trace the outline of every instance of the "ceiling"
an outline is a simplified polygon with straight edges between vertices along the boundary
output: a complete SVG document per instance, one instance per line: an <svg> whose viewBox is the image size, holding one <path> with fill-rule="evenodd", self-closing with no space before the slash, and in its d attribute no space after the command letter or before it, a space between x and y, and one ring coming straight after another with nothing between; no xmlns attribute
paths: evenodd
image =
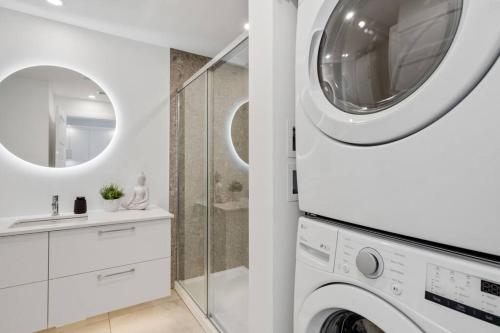
<svg viewBox="0 0 500 333"><path fill-rule="evenodd" d="M239 35L244 32L244 25L248 19L248 0L64 0L65 6L57 7L49 4L44 0L0 0L0 6L25 13L61 22L130 39L164 47L170 47L212 57Z"/></svg>

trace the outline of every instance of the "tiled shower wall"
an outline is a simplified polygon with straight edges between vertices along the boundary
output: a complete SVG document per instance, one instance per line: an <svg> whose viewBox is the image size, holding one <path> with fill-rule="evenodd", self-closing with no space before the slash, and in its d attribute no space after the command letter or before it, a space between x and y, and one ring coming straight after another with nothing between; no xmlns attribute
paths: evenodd
<svg viewBox="0 0 500 333"><path fill-rule="evenodd" d="M176 236L177 230L178 203L177 182L177 173L178 173L176 160L177 156L177 91L186 80L187 80L208 62L210 61L210 58L174 49L170 49L170 56L170 122L170 177L169 181L170 187L170 208L174 215L172 222L172 280L172 287L177 278L177 240Z"/></svg>
<svg viewBox="0 0 500 333"><path fill-rule="evenodd" d="M171 122L172 143L177 141L177 123L184 131L179 143L171 145L172 170L170 178L171 197L171 206L176 217L173 223L173 272L172 281L194 278L205 274L205 238L207 213L206 200L206 162L205 158L206 138L206 82L203 77L195 81L185 90L181 106L181 118L177 119L177 103L175 91L189 76L182 72L187 67L192 74L210 59L172 49L172 108ZM211 252L211 273L242 266L248 267L248 169L233 153L229 132L231 119L236 109L248 100L248 69L244 66L225 63L221 63L212 70L210 101L213 112L210 125L211 129L213 150L209 153L212 173L209 180L212 184L212 189L217 188L213 194L216 201L213 208L210 228ZM244 159L248 159L248 104L241 107L243 116L235 127L239 131L233 131L232 139L243 150ZM233 182L237 182L243 186L242 192L233 193L228 189ZM177 185L178 175L181 180L181 193L177 193ZM177 149L184 147L186 151L180 151L179 160L176 164Z"/></svg>

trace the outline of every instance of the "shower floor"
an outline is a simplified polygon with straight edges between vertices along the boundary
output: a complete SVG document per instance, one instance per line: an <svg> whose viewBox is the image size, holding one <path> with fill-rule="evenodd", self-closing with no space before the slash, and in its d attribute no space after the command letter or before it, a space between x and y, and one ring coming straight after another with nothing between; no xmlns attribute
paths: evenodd
<svg viewBox="0 0 500 333"><path fill-rule="evenodd" d="M209 281L211 297L209 307L211 316L214 320L225 332L232 333L248 333L248 269L243 266L214 273L210 275ZM206 295L206 280L204 276L201 276L182 281L184 288L198 301L205 303Z"/></svg>

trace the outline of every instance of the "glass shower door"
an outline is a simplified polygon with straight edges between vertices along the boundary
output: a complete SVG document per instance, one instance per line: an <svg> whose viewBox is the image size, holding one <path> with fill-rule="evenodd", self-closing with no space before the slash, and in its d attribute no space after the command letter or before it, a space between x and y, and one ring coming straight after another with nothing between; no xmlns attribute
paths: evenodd
<svg viewBox="0 0 500 333"><path fill-rule="evenodd" d="M248 331L248 300L249 198L248 192L249 142L248 57L248 41L245 41L214 65L209 72L209 125L208 130L209 146L209 224L208 315L222 331L243 333Z"/></svg>
<svg viewBox="0 0 500 333"><path fill-rule="evenodd" d="M207 166L207 82L208 74L204 73L192 82L178 94L178 153L178 196L177 263L178 281L203 311L207 313L207 261L208 189Z"/></svg>
<svg viewBox="0 0 500 333"><path fill-rule="evenodd" d="M213 60L202 74L192 81L178 93L177 155L178 171L177 256L177 281L221 332L232 333L248 333L248 239L249 235L248 168L249 161L248 42L246 38L224 56Z"/></svg>

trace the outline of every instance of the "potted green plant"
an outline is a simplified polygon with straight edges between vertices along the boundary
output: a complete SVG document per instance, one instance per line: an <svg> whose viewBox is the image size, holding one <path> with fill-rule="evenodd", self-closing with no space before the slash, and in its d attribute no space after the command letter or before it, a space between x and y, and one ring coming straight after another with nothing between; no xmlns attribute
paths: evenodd
<svg viewBox="0 0 500 333"><path fill-rule="evenodd" d="M243 186L240 182L236 181L233 181L229 184L228 189L228 190L231 194L231 200L234 201L238 201L237 195L238 195L242 192L243 188Z"/></svg>
<svg viewBox="0 0 500 333"><path fill-rule="evenodd" d="M104 201L104 207L105 211L111 212L115 212L119 210L120 204L120 200L124 195L123 189L115 184L104 185L100 190L100 194Z"/></svg>

